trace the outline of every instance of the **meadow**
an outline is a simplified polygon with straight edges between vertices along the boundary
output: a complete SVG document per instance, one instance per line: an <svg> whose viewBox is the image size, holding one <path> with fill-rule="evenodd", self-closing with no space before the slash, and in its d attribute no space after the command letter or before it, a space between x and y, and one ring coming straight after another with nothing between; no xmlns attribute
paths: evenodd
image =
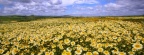
<svg viewBox="0 0 144 55"><path fill-rule="evenodd" d="M28 20L24 19L24 21L19 21L19 19L9 19L8 21L4 19L2 20L1 18L0 31L0 55L144 55L144 17L98 17L82 17L62 18L55 18L33 19L33 16L31 16L32 18Z"/></svg>

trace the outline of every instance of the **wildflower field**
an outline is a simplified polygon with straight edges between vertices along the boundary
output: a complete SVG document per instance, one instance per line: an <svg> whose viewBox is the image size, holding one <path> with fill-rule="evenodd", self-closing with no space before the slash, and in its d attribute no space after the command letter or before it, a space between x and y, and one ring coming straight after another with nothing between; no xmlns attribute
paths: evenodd
<svg viewBox="0 0 144 55"><path fill-rule="evenodd" d="M54 18L52 19L45 19L37 20L26 22L18 22L10 23L0 24L0 55L144 55L144 23L140 22L136 22L119 20L104 20L84 19L80 19L60 18Z"/></svg>

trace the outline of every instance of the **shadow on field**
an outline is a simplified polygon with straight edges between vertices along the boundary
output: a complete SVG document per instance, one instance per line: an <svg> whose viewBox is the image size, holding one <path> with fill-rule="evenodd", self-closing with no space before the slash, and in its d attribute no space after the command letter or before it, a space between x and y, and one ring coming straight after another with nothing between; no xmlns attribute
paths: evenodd
<svg viewBox="0 0 144 55"><path fill-rule="evenodd" d="M127 21L136 22L144 22L144 19L122 19L123 21Z"/></svg>

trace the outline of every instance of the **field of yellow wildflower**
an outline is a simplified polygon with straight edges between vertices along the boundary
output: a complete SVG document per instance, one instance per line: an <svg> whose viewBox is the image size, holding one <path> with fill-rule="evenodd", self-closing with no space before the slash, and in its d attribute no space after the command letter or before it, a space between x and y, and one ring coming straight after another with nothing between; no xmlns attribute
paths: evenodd
<svg viewBox="0 0 144 55"><path fill-rule="evenodd" d="M143 24L142 24L138 22L125 21L119 20L103 20L91 21L87 21L79 19L66 19L61 18L57 19L46 19L38 20L27 22L18 22L12 23L0 24L0 55L144 55L144 29Z"/></svg>

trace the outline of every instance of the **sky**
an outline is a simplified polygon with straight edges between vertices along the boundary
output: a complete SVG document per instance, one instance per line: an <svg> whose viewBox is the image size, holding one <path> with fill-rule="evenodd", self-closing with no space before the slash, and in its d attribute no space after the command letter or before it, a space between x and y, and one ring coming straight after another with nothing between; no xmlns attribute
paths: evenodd
<svg viewBox="0 0 144 55"><path fill-rule="evenodd" d="M51 16L59 16L64 15L81 16L114 16L131 15L144 15L144 0L0 0L0 15L34 15Z"/></svg>

